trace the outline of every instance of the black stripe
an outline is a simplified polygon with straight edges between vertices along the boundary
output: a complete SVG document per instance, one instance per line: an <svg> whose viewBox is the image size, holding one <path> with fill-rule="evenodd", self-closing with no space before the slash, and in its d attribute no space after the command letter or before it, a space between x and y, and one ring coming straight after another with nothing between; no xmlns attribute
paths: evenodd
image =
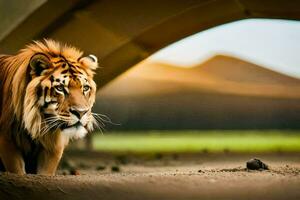
<svg viewBox="0 0 300 200"><path fill-rule="evenodd" d="M64 62L65 64L65 61L64 60L60 60L52 63L56 64Z"/></svg>

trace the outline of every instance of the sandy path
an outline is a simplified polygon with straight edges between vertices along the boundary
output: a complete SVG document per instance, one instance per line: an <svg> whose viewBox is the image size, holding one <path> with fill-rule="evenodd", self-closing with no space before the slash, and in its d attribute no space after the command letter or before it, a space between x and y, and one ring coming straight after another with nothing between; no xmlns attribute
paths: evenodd
<svg viewBox="0 0 300 200"><path fill-rule="evenodd" d="M188 155L172 156L159 156L159 159L129 157L127 165L119 165L121 172L111 172L110 167L118 162L111 157L95 155L88 157L86 155L76 156L75 162L79 162L89 163L85 170L80 170L81 174L77 176L67 175L59 175L52 177L33 175L27 175L22 177L12 174L2 173L0 176L0 199L50 199L54 200L65 199L167 199L280 199L300 199L300 156L296 154L260 155L261 158L270 165L271 170L265 171L248 171L244 169L244 160L254 155L233 155L229 154L215 155L200 155ZM98 158L101 158L101 165L105 165L107 169L100 171L93 170L92 163L98 163Z"/></svg>

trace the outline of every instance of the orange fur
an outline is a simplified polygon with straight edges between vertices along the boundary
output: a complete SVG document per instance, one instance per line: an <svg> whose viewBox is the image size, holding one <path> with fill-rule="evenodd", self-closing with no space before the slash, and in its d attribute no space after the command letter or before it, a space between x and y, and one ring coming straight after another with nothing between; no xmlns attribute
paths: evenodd
<svg viewBox="0 0 300 200"><path fill-rule="evenodd" d="M0 92L1 96L0 105L0 158L8 171L20 174L24 174L26 169L26 162L24 162L24 155L30 159L35 157L40 163L33 172L48 174L54 174L64 148L68 143L69 137L61 133L61 130L52 130L51 134L40 134L45 125L43 124L44 116L41 112L41 99L38 93L41 83L50 88L52 86L49 80L52 74L60 72L61 65L54 64L60 60L76 65L76 67L87 75L87 82L90 83L91 90L88 95L81 97L86 100L85 106L91 107L95 100L96 85L93 80L94 71L97 67L97 63L88 58L82 58L82 52L76 48L61 44L52 40L46 40L42 41L37 41L23 49L17 55L0 55ZM49 59L50 64L45 73L41 75L35 74L30 66L31 58L38 54L42 54ZM95 122L89 122L85 127L90 132L93 128L91 124ZM84 106L76 101L76 106ZM80 86L76 86L78 91L81 91ZM66 105L69 105L68 100L64 100ZM12 156L6 156L9 152ZM80 97L74 97L73 100ZM50 97L45 96L45 99Z"/></svg>

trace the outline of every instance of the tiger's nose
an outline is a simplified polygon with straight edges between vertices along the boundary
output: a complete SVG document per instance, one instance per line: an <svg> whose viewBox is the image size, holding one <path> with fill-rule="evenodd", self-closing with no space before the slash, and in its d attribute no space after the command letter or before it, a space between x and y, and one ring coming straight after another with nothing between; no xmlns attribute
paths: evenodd
<svg viewBox="0 0 300 200"><path fill-rule="evenodd" d="M79 118L77 119L81 119L84 115L85 114L88 112L88 109L84 109L70 108L70 112L76 116L77 117Z"/></svg>

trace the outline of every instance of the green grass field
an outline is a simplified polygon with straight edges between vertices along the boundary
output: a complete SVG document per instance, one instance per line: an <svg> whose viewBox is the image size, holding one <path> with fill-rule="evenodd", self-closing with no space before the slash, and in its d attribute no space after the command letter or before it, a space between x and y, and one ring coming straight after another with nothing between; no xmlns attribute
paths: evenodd
<svg viewBox="0 0 300 200"><path fill-rule="evenodd" d="M221 152L225 151L238 152L300 152L300 131L274 130L241 131L226 131L223 130L219 131L152 131L130 132L108 132L103 134L99 133L94 134L93 143L95 150L110 152L123 152L146 153L169 152L199 152L203 151L214 152Z"/></svg>

